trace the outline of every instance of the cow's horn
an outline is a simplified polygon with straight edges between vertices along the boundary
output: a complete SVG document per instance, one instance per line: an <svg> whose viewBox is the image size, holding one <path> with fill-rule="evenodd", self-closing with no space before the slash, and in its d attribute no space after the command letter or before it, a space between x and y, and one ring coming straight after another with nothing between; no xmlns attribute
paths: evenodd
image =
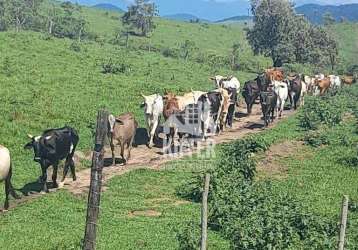
<svg viewBox="0 0 358 250"><path fill-rule="evenodd" d="M31 139L34 137L30 134L27 134L27 136Z"/></svg>
<svg viewBox="0 0 358 250"><path fill-rule="evenodd" d="M145 96L141 91L141 95L144 99L145 97Z"/></svg>

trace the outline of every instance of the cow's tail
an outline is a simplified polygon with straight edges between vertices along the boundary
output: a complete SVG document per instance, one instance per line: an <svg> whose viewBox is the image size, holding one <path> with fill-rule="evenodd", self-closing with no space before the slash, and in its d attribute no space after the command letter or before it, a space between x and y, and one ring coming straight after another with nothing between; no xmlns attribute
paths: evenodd
<svg viewBox="0 0 358 250"><path fill-rule="evenodd" d="M71 128L71 135L73 147L70 153L73 157L74 154L79 141L79 136L77 131L73 128Z"/></svg>

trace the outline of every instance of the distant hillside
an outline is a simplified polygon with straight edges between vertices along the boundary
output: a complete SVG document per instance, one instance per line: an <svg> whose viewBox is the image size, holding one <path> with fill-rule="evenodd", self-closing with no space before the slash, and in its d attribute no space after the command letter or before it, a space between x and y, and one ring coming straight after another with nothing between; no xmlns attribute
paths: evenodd
<svg viewBox="0 0 358 250"><path fill-rule="evenodd" d="M311 22L316 24L320 24L324 21L323 20L322 18L325 13L330 12L337 21L340 21L343 17L343 19L348 21L357 22L358 20L358 4L349 4L336 6L330 5L323 5L325 6L314 4L305 4L307 5L303 5L296 8L296 12L302 14L304 14Z"/></svg>
<svg viewBox="0 0 358 250"><path fill-rule="evenodd" d="M161 17L167 19L171 20L182 21L188 22L192 20L200 20L202 22L208 22L208 20L202 19L194 15L185 13L177 13L179 14L167 15Z"/></svg>
<svg viewBox="0 0 358 250"><path fill-rule="evenodd" d="M110 11L125 12L122 9L112 4L106 3L102 3L94 5L91 7L94 8L104 10Z"/></svg>
<svg viewBox="0 0 358 250"><path fill-rule="evenodd" d="M252 16L236 16L228 18L227 18L216 21L215 23L219 23L236 22L250 22L254 19L253 18Z"/></svg>

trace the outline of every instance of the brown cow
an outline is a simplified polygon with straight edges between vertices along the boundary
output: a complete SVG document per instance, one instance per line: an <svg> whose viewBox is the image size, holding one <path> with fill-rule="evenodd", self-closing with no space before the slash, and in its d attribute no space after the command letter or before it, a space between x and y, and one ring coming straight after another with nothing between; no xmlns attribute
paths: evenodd
<svg viewBox="0 0 358 250"><path fill-rule="evenodd" d="M115 146L115 140L117 145L121 145L121 157L126 165L128 160L129 160L133 142L135 137L136 131L138 127L138 124L134 117L133 113L126 113L115 117L112 115L109 116L109 129L108 136L110 139L110 143L112 154L112 165L115 165L115 152L114 154ZM125 159L124 155L125 146L127 146L128 153Z"/></svg>
<svg viewBox="0 0 358 250"><path fill-rule="evenodd" d="M231 95L233 94L229 94L228 90L224 89L225 88L221 88L217 90L219 91L223 99L222 103L221 112L219 116L219 126L221 131L225 131L227 118L231 101Z"/></svg>
<svg viewBox="0 0 358 250"><path fill-rule="evenodd" d="M320 92L320 94L321 96L325 94L327 92L331 85L331 82L329 78L326 78L322 79L316 79L315 84L318 88Z"/></svg>
<svg viewBox="0 0 358 250"><path fill-rule="evenodd" d="M352 76L343 76L342 79L343 84L346 85L352 85L355 81L356 79Z"/></svg>
<svg viewBox="0 0 358 250"><path fill-rule="evenodd" d="M267 80L272 81L272 80L279 81L283 81L284 79L284 73L282 69L276 68L269 68L271 69L266 69L265 72Z"/></svg>

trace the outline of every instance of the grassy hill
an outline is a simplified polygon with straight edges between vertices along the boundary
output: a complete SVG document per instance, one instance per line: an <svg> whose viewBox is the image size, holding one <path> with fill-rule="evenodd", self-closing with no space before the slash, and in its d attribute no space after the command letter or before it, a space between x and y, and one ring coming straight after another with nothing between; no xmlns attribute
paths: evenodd
<svg viewBox="0 0 358 250"><path fill-rule="evenodd" d="M340 56L343 61L344 66L345 65L353 65L358 63L357 61L358 51L358 24L356 23L338 23L340 24L336 24L330 28L332 33L334 33L339 43L339 48Z"/></svg>

